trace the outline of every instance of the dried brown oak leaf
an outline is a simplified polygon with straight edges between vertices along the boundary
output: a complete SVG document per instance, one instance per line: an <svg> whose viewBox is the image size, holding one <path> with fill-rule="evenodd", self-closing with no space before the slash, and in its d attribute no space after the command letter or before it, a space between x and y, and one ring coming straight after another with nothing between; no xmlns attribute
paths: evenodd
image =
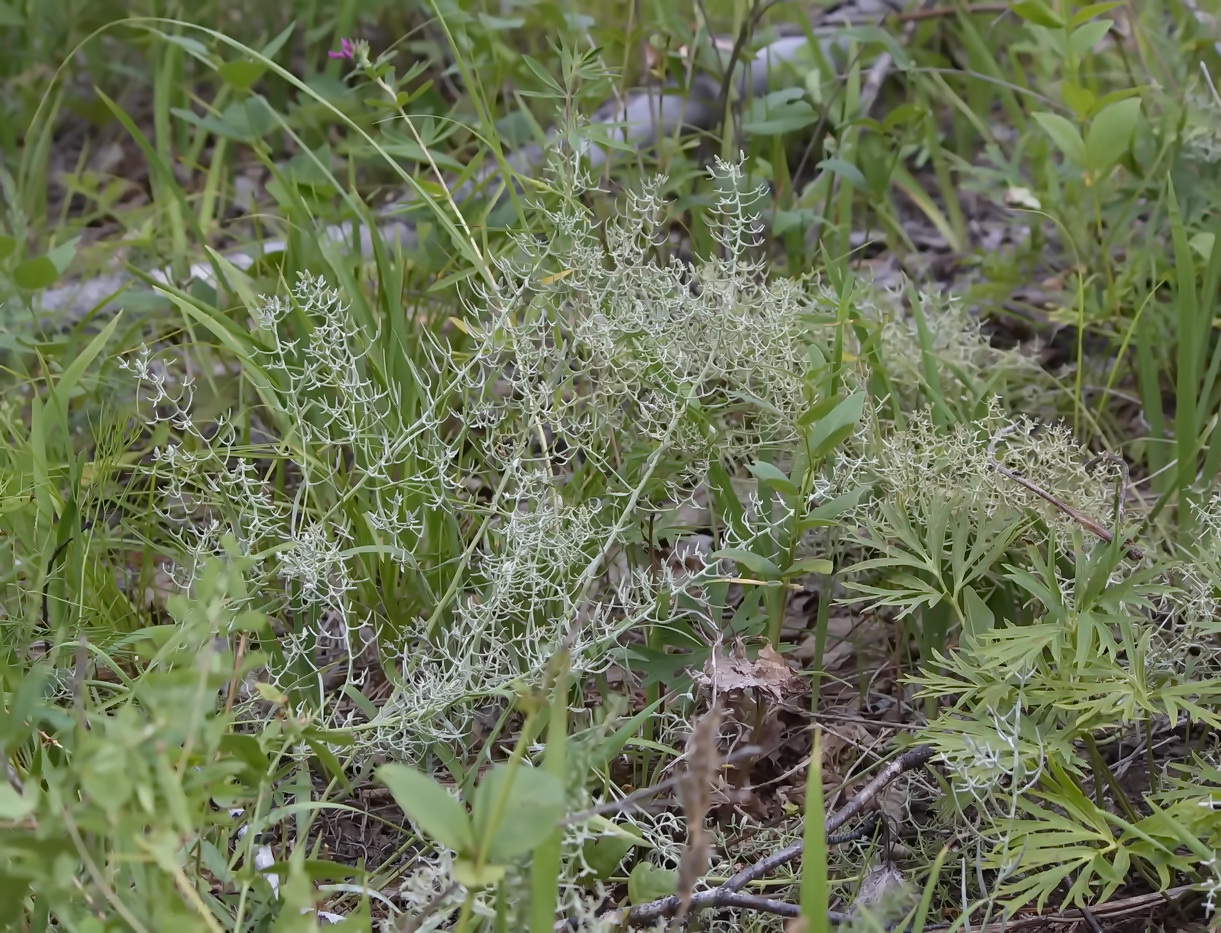
<svg viewBox="0 0 1221 933"><path fill-rule="evenodd" d="M763 646L755 659L748 658L743 641L737 638L728 656L723 653L719 644L715 646L702 672L695 673L692 678L715 695L754 690L779 702L806 689L805 681L793 671L771 645Z"/></svg>

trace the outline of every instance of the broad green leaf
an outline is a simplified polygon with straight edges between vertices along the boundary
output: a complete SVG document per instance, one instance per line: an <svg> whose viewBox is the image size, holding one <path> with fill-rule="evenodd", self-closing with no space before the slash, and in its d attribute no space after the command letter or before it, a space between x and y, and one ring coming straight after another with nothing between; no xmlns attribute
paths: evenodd
<svg viewBox="0 0 1221 933"><path fill-rule="evenodd" d="M283 47L295 29L296 23L290 23L284 30L265 45L261 51L261 56L268 59L273 59Z"/></svg>
<svg viewBox="0 0 1221 933"><path fill-rule="evenodd" d="M346 790L351 792L352 788L341 764L336 756L327 743L318 737L307 734L303 737L305 742L331 777L335 780Z"/></svg>
<svg viewBox="0 0 1221 933"><path fill-rule="evenodd" d="M827 575L834 572L834 565L830 560L813 557L806 557L795 561L786 568L784 575L788 577L807 574L814 574Z"/></svg>
<svg viewBox="0 0 1221 933"><path fill-rule="evenodd" d="M16 252L18 246L17 241L14 237L6 235L0 235L0 261L6 260L9 256Z"/></svg>
<svg viewBox="0 0 1221 933"><path fill-rule="evenodd" d="M882 131L888 132L897 128L915 126L928 116L928 109L924 104L913 101L909 101L891 108L881 122Z"/></svg>
<svg viewBox="0 0 1221 933"><path fill-rule="evenodd" d="M215 60L205 45L194 39L185 36L159 32L158 34L164 41L182 48L200 61L210 66L215 66Z"/></svg>
<svg viewBox="0 0 1221 933"><path fill-rule="evenodd" d="M774 465L765 461L760 461L748 466L749 471L759 480L772 486L776 490L787 493L797 493L797 486L784 472Z"/></svg>
<svg viewBox="0 0 1221 933"><path fill-rule="evenodd" d="M1151 86L1145 85L1124 88L1109 92L1097 98L1092 111L1091 117L1113 103L1122 100L1138 97L1144 92L1152 89Z"/></svg>
<svg viewBox="0 0 1221 933"><path fill-rule="evenodd" d="M817 222L818 216L813 210L807 208L793 209L777 208L773 215L772 233L777 237L781 237L790 231L806 229Z"/></svg>
<svg viewBox="0 0 1221 933"><path fill-rule="evenodd" d="M866 191L870 188L868 181L858 167L842 159L836 158L830 158L819 161L817 168L841 176L860 191Z"/></svg>
<svg viewBox="0 0 1221 933"><path fill-rule="evenodd" d="M270 760L262 749L257 738L251 735L239 733L228 733L221 737L219 743L219 749L228 756L245 764L250 772L250 776L257 778L264 776L270 769Z"/></svg>
<svg viewBox="0 0 1221 933"><path fill-rule="evenodd" d="M834 524L843 513L855 507L863 496L870 490L868 486L860 486L831 500L823 503L808 511L799 524L799 528L803 531L818 527L824 527Z"/></svg>
<svg viewBox="0 0 1221 933"><path fill-rule="evenodd" d="M32 291L39 290L49 287L58 279L60 273L52 259L47 256L39 256L24 261L18 264L12 275L16 284L23 289Z"/></svg>
<svg viewBox="0 0 1221 933"><path fill-rule="evenodd" d="M159 822L167 828L172 827L185 837L190 834L192 826L191 808L182 784L181 776L174 769L167 757L157 756L153 762L153 775L161 791L161 798L158 810Z"/></svg>
<svg viewBox="0 0 1221 933"><path fill-rule="evenodd" d="M43 700L44 687L50 676L50 667L43 661L31 667L14 688L10 688L6 696L7 704L6 716L0 718L0 746L11 748L15 748L29 735L33 733L37 719L35 712Z"/></svg>
<svg viewBox="0 0 1221 933"><path fill-rule="evenodd" d="M515 770L506 764L497 764L483 778L475 792L473 810L476 845L489 847L483 854L489 864L504 864L538 846L548 837L564 814L566 798L563 782L550 773L519 762Z"/></svg>
<svg viewBox="0 0 1221 933"><path fill-rule="evenodd" d="M1080 57L1090 52L1109 31L1112 25L1112 20L1098 20L1093 22L1089 22L1074 29L1070 37L1070 48L1075 56Z"/></svg>
<svg viewBox="0 0 1221 933"><path fill-rule="evenodd" d="M962 599L969 630L968 634L973 637L990 632L995 628L995 617L991 610L973 587L968 586L963 589Z"/></svg>
<svg viewBox="0 0 1221 933"><path fill-rule="evenodd" d="M0 927L7 929L20 929L22 918L28 927L29 921L28 915L23 918L25 911L24 900L30 884L30 879L11 872L5 867L0 867ZM3 15L0 15L0 25L6 25ZM78 925L76 929L81 930L84 925Z"/></svg>
<svg viewBox="0 0 1221 933"><path fill-rule="evenodd" d="M1041 26L1049 28L1063 28L1065 24L1063 19L1042 0L1020 0L1011 5L1010 10L1026 21Z"/></svg>
<svg viewBox="0 0 1221 933"><path fill-rule="evenodd" d="M1210 260L1215 240L1215 234L1211 232L1200 232L1191 237L1189 244L1191 248L1207 262Z"/></svg>
<svg viewBox="0 0 1221 933"><path fill-rule="evenodd" d="M80 774L82 791L96 804L111 814L117 813L128 801L134 788L125 750L117 745L105 743L99 739L99 744L83 764Z"/></svg>
<svg viewBox="0 0 1221 933"><path fill-rule="evenodd" d="M0 819L7 821L19 821L23 820L32 814L36 807L36 801L29 796L21 794L7 782L0 782Z"/></svg>
<svg viewBox="0 0 1221 933"><path fill-rule="evenodd" d="M863 410L865 395L863 391L857 391L843 399L826 415L817 421L807 435L807 444L810 456L816 461L827 455L850 435L860 420Z"/></svg>
<svg viewBox="0 0 1221 933"><path fill-rule="evenodd" d="M630 738L638 733L645 722L654 715L665 699L660 698L646 706L627 720L613 733L585 749L584 753L591 768L605 767L611 760L617 756Z"/></svg>
<svg viewBox="0 0 1221 933"><path fill-rule="evenodd" d="M480 23L491 32L502 32L514 29L520 29L525 23L525 19L521 17L502 17L490 15L482 12L478 14Z"/></svg>
<svg viewBox="0 0 1221 933"><path fill-rule="evenodd" d="M812 125L819 120L819 115L807 100L804 89L799 87L790 87L770 93L752 101L743 119L743 131L750 135L764 136L779 135L802 129Z"/></svg>
<svg viewBox="0 0 1221 933"><path fill-rule="evenodd" d="M319 927L313 909L313 886L300 864L295 862L290 864L287 880L282 883L279 894L284 904L270 933L316 933Z"/></svg>
<svg viewBox="0 0 1221 933"><path fill-rule="evenodd" d="M675 894L677 889L678 875L675 871L663 869L651 863L642 861L633 868L628 879L628 897L631 904L635 906Z"/></svg>
<svg viewBox="0 0 1221 933"><path fill-rule="evenodd" d="M478 867L475 861L467 858L455 859L453 866L453 879L468 889L476 889L488 887L497 883L504 878L507 868L503 865L485 865Z"/></svg>
<svg viewBox="0 0 1221 933"><path fill-rule="evenodd" d="M896 68L903 72L910 67L910 50L899 40L893 32L880 26L862 23L857 25L842 27L838 34L846 38L850 38L861 44L871 44L879 46L891 54Z"/></svg>
<svg viewBox="0 0 1221 933"><path fill-rule="evenodd" d="M1070 19L1069 26L1077 27L1093 18L1123 5L1122 0L1109 0L1109 2L1098 2L1086 5L1075 11Z"/></svg>
<svg viewBox="0 0 1221 933"><path fill-rule="evenodd" d="M629 851L641 843L628 835L612 835L598 837L585 842L582 849L583 859L593 877L600 881L606 881L611 877Z"/></svg>
<svg viewBox="0 0 1221 933"><path fill-rule="evenodd" d="M1122 156L1129 146L1137 124L1141 108L1140 98L1129 98L1108 105L1093 118L1087 131L1086 142L1086 165L1092 172L1101 173L1111 168Z"/></svg>
<svg viewBox="0 0 1221 933"><path fill-rule="evenodd" d="M1086 165L1086 146L1077 127L1063 116L1048 112L1035 112L1031 116L1035 119L1065 156L1080 167Z"/></svg>
<svg viewBox="0 0 1221 933"><path fill-rule="evenodd" d="M76 255L77 247L80 241L80 237L74 237L53 247L46 253L46 257L51 260L60 274L66 270Z"/></svg>
<svg viewBox="0 0 1221 933"><path fill-rule="evenodd" d="M247 59L225 62L217 69L220 76L229 84L241 90L248 90L266 71L266 67L263 63Z"/></svg>
<svg viewBox="0 0 1221 933"><path fill-rule="evenodd" d="M547 88L549 96L564 98L566 91L556 80L547 68L530 55L523 55L522 59L526 65ZM536 92L532 92L531 96L541 96Z"/></svg>
<svg viewBox="0 0 1221 933"><path fill-rule="evenodd" d="M172 113L185 122L224 138L240 142L252 142L262 138L276 126L276 116L266 101L260 97L254 96L232 103L219 115L206 114L202 116L184 108L171 108Z"/></svg>
<svg viewBox="0 0 1221 933"><path fill-rule="evenodd" d="M410 767L398 764L387 764L378 768L377 777L389 790L403 811L432 840L459 853L471 853L474 849L474 837L470 819L465 808L432 778Z"/></svg>
<svg viewBox="0 0 1221 933"><path fill-rule="evenodd" d="M1092 91L1065 79L1061 84L1061 96L1065 104L1072 110L1079 120L1085 120L1096 101L1096 96Z"/></svg>
<svg viewBox="0 0 1221 933"><path fill-rule="evenodd" d="M708 560L731 560L758 576L765 579L778 579L780 575L779 569L774 562L763 556L742 548L729 548L716 551L708 555Z"/></svg>

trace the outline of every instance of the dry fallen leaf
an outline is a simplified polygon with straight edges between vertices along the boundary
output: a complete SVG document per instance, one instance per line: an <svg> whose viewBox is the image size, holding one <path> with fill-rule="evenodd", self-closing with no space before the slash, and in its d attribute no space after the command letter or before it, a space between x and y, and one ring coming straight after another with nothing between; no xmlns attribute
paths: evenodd
<svg viewBox="0 0 1221 933"><path fill-rule="evenodd" d="M694 675L695 682L708 689L715 695L754 690L778 702L803 690L806 684L770 645L764 646L754 660L747 656L743 641L739 638L734 644L731 654L727 656L716 645L702 672Z"/></svg>

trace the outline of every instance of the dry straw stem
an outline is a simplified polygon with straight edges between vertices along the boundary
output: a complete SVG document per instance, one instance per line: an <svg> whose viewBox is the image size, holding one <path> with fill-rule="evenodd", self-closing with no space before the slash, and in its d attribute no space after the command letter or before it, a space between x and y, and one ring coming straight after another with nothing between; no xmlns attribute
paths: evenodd
<svg viewBox="0 0 1221 933"><path fill-rule="evenodd" d="M710 793L721 759L718 749L722 710L718 699L714 698L712 706L696 725L688 742L688 760L684 775L679 785L679 794L687 829L687 844L680 861L678 883L679 904L669 926L670 931L679 931L690 908L695 886L707 870L711 841L705 823L711 802Z"/></svg>

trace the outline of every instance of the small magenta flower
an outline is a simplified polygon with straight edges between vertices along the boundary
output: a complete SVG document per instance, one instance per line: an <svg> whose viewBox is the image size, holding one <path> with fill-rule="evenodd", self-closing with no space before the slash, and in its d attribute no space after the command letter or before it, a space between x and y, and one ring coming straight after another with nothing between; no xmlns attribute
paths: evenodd
<svg viewBox="0 0 1221 933"><path fill-rule="evenodd" d="M355 48L352 40L343 37L340 41L340 47L339 51L328 51L328 57L332 59L345 59L350 60L354 58L355 52Z"/></svg>

